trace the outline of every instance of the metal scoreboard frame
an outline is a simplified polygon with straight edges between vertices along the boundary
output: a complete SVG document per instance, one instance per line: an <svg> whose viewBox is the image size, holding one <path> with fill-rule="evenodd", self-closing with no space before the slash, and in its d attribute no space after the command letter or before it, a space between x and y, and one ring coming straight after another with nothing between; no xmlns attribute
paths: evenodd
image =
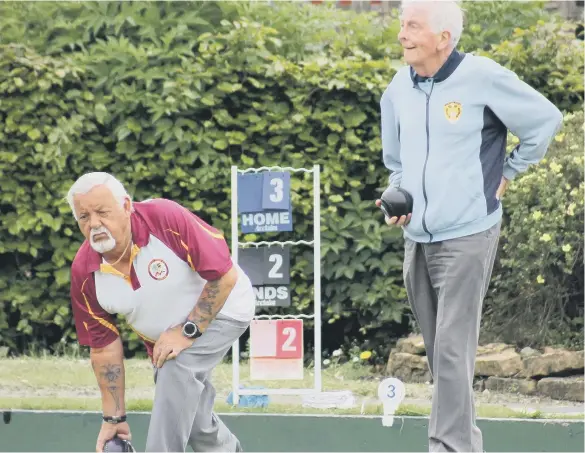
<svg viewBox="0 0 585 453"><path fill-rule="evenodd" d="M232 344L233 373L232 385L233 405L238 405L240 395L310 395L322 392L322 373L321 362L322 354L321 331L321 267L320 184L320 165L316 164L311 169L273 166L267 167L240 169L236 166L231 166L231 240L232 258L234 262L238 263L238 254L240 246L249 246L276 245L280 246L291 245L312 245L314 250L314 309L312 314L270 315L255 315L253 320L262 319L314 319L314 388L299 388L289 389L285 388L239 389L240 377L240 356L239 339ZM295 173L313 173L313 202L314 206L313 233L313 240L283 241L239 242L238 181L238 174L259 173L266 171L279 171Z"/></svg>

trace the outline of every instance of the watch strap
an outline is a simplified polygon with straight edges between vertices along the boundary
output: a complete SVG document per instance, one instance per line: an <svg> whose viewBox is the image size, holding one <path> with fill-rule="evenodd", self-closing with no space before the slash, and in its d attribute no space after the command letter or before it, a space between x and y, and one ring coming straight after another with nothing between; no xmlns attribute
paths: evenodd
<svg viewBox="0 0 585 453"><path fill-rule="evenodd" d="M123 416L103 416L103 421L107 423L114 424L122 423L126 421L127 417L126 415L121 415Z"/></svg>

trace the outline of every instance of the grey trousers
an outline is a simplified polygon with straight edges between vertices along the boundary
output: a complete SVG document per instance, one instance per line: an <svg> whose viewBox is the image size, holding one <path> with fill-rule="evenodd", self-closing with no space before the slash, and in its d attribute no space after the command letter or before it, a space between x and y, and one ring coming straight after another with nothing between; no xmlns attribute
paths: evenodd
<svg viewBox="0 0 585 453"><path fill-rule="evenodd" d="M476 423L473 387L473 380L483 302L490 280L498 244L500 229L500 223L481 233L446 241L428 244L416 243L406 238L405 242L404 277L408 297L413 313L422 333L430 370L434 383L431 412L428 430L430 451L482 452L483 448L482 434Z"/></svg>
<svg viewBox="0 0 585 453"><path fill-rule="evenodd" d="M250 324L237 321L219 314L211 323L203 335L196 340L191 347L183 351L174 359L168 361L159 369L155 369L155 394L146 445L146 452L185 452L188 444L194 452L234 452L240 449L239 441L213 411L216 392L210 380L212 370L220 363L235 340L245 332Z"/></svg>

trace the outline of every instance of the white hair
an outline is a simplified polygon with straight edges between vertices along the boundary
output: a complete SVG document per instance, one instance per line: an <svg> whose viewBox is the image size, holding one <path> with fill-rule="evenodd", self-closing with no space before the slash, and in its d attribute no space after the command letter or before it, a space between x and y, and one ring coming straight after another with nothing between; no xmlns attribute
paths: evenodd
<svg viewBox="0 0 585 453"><path fill-rule="evenodd" d="M68 191L67 200L75 218L75 220L79 220L75 211L73 199L76 194L84 194L88 192L96 186L103 185L107 187L122 206L126 199L132 200L122 183L112 175L104 172L90 172L92 173L87 173L78 178Z"/></svg>
<svg viewBox="0 0 585 453"><path fill-rule="evenodd" d="M430 1L420 0L402 0L402 12L406 7L416 5L423 6L429 15L429 22L431 27L435 33L440 33L444 31L450 32L451 38L451 45L454 49L459 42L463 31L463 12L457 0L434 0Z"/></svg>

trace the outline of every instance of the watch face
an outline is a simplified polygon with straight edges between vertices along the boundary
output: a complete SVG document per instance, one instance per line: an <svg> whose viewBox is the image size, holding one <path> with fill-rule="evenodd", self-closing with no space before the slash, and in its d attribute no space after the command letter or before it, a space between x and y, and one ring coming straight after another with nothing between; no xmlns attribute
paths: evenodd
<svg viewBox="0 0 585 453"><path fill-rule="evenodd" d="M194 336L197 331L196 325L194 323L190 322L189 322L184 325L183 330L186 336Z"/></svg>

